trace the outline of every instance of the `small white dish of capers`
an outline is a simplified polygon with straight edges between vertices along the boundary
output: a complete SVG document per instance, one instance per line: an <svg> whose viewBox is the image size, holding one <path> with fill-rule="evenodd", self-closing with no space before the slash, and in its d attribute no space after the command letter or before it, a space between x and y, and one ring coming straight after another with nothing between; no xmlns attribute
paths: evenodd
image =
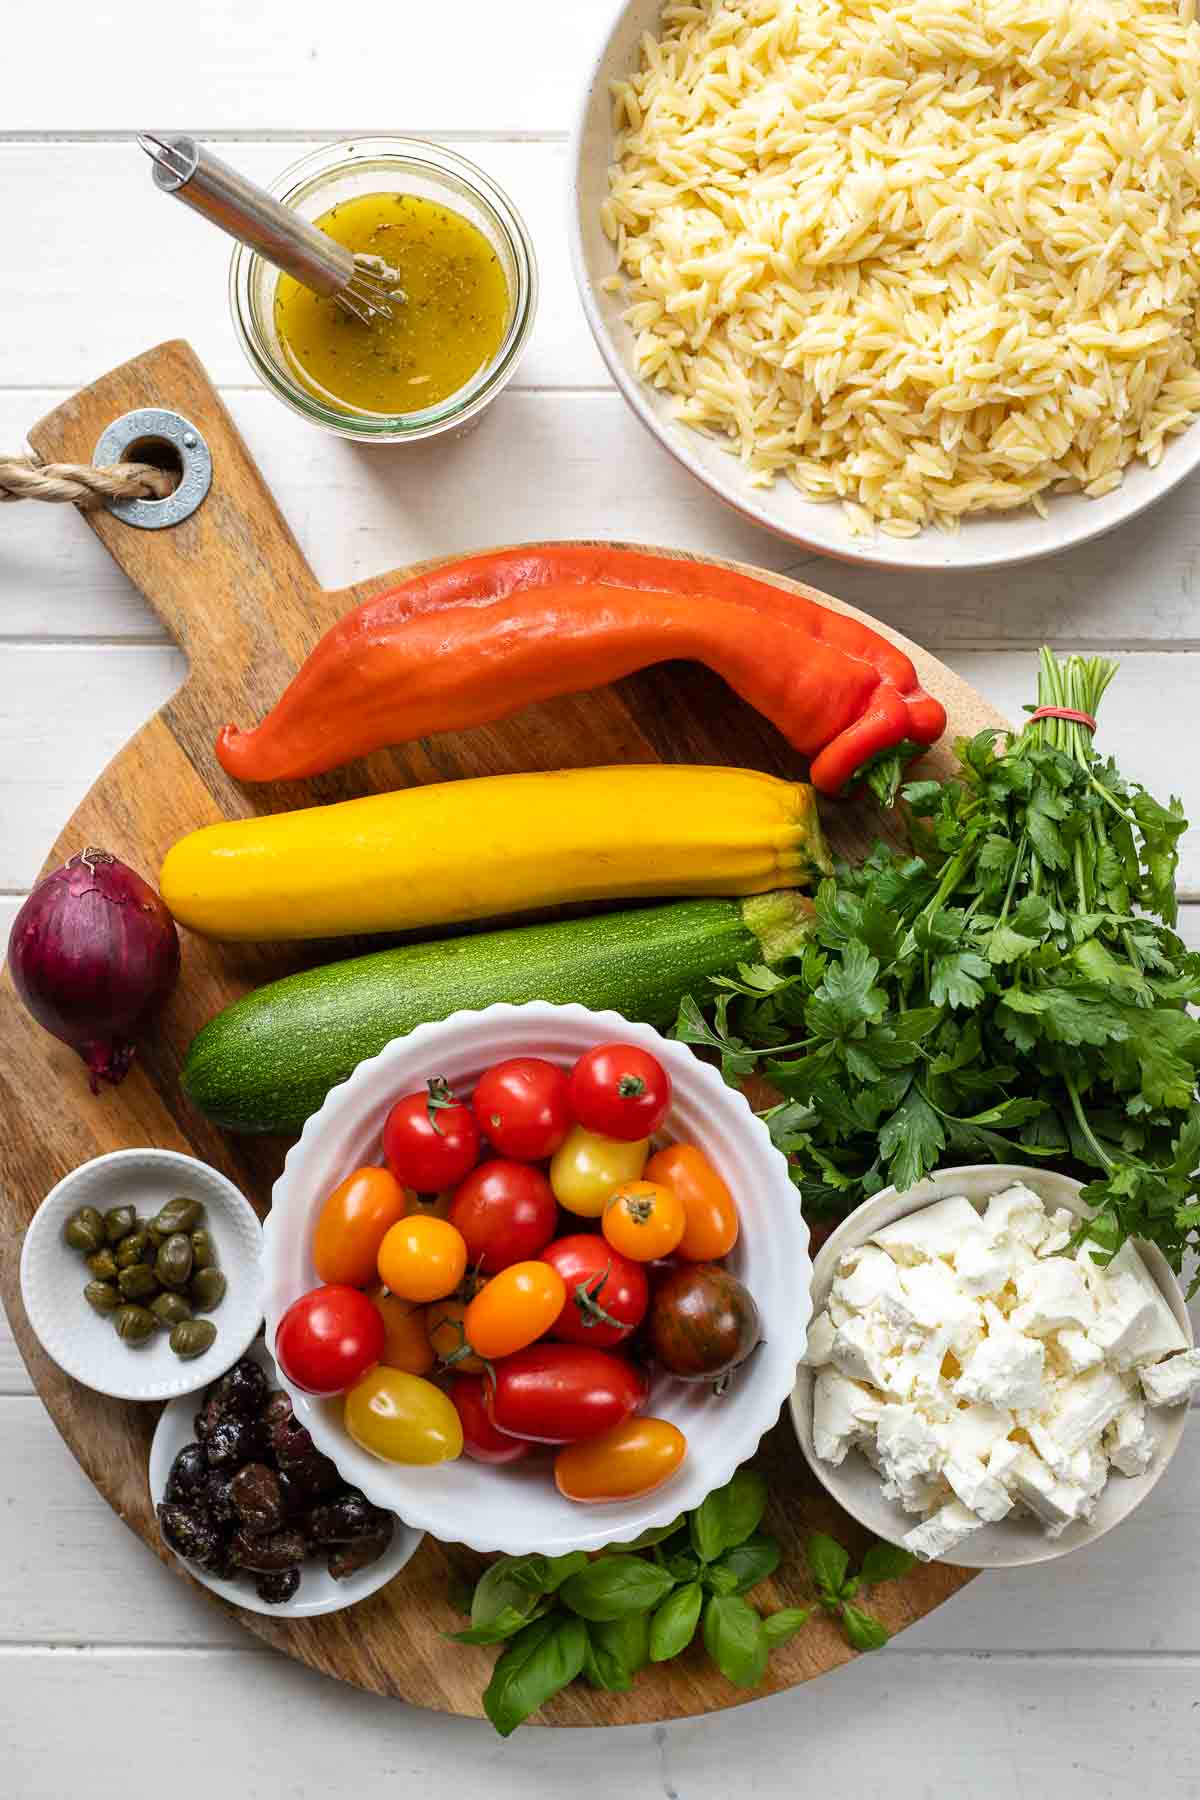
<svg viewBox="0 0 1200 1800"><path fill-rule="evenodd" d="M83 1164L58 1183L39 1207L26 1232L21 1255L21 1293L30 1324L47 1354L68 1374L95 1391L128 1400L165 1400L202 1388L238 1359L255 1337L262 1317L259 1265L262 1229L252 1207L225 1175L181 1152L148 1148L117 1151Z"/></svg>

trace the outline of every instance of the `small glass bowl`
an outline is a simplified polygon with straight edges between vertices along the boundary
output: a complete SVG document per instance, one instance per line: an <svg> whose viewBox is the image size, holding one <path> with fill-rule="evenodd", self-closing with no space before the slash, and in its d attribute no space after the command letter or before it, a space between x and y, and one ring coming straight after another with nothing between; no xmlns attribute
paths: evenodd
<svg viewBox="0 0 1200 1800"><path fill-rule="evenodd" d="M341 436L363 442L393 443L421 439L459 428L477 417L511 379L532 330L538 293L537 267L531 238L513 203L491 178L471 162L442 145L396 136L376 136L327 145L292 164L269 186L271 194L311 222L339 202L377 191L400 192L442 202L469 220L485 235L500 257L509 288L511 318L498 352L461 388L430 408L397 415L376 414L326 401L300 382L281 346L275 324L275 294L279 271L243 245L236 247L230 269L230 303L237 336L256 373L276 396L305 418Z"/></svg>

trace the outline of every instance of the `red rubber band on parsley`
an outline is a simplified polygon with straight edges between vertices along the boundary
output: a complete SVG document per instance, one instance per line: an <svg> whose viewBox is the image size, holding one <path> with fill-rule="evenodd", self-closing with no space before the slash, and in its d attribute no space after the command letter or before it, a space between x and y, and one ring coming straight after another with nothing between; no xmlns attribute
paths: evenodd
<svg viewBox="0 0 1200 1800"><path fill-rule="evenodd" d="M1054 706L1038 707L1030 716L1029 723L1045 718L1056 718L1079 724L1094 732L1098 726L1094 716L1080 710Z"/></svg>

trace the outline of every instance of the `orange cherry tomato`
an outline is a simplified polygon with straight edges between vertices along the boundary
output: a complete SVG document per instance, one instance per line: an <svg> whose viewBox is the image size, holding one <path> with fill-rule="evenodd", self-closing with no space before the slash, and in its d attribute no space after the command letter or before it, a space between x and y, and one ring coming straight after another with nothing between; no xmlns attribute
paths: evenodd
<svg viewBox="0 0 1200 1800"><path fill-rule="evenodd" d="M388 1230L379 1249L377 1274L389 1291L402 1299L418 1302L434 1301L452 1293L463 1279L467 1261L466 1245L460 1233L447 1221L433 1217L414 1215L405 1217Z"/></svg>
<svg viewBox="0 0 1200 1800"><path fill-rule="evenodd" d="M425 1306L397 1297L380 1284L370 1290L369 1297L383 1319L385 1331L385 1344L380 1360L385 1366L418 1376L426 1375L437 1360L426 1330Z"/></svg>
<svg viewBox="0 0 1200 1800"><path fill-rule="evenodd" d="M470 1349L466 1338L465 1317L468 1305L487 1283L474 1277L467 1277L462 1291L431 1303L424 1308L425 1326L429 1345L440 1363L451 1366L457 1372L479 1375L485 1372L485 1361Z"/></svg>
<svg viewBox="0 0 1200 1800"><path fill-rule="evenodd" d="M602 1218L602 1234L613 1249L635 1261L648 1262L670 1255L682 1240L686 1223L684 1203L672 1188L645 1179L621 1184L606 1202Z"/></svg>
<svg viewBox="0 0 1200 1800"><path fill-rule="evenodd" d="M668 1146L651 1156L644 1171L646 1179L672 1188L682 1201L685 1212L685 1229L676 1251L678 1257L693 1261L713 1261L724 1257L735 1246L739 1231L738 1213L732 1194L714 1167L696 1146L680 1143Z"/></svg>
<svg viewBox="0 0 1200 1800"><path fill-rule="evenodd" d="M557 1488L569 1500L584 1502L618 1501L648 1494L666 1482L682 1464L688 1447L684 1434L667 1420L635 1415L599 1436L568 1444L555 1456L554 1471Z"/></svg>
<svg viewBox="0 0 1200 1800"><path fill-rule="evenodd" d="M404 1216L411 1196L385 1168L368 1166L356 1170L332 1191L322 1207L314 1236L313 1257L316 1272L323 1283L365 1287L375 1279L379 1248L388 1230Z"/></svg>
<svg viewBox="0 0 1200 1800"><path fill-rule="evenodd" d="M553 1326L566 1302L566 1288L558 1272L543 1261L533 1260L510 1265L492 1278L467 1308L464 1322L467 1338L474 1351L487 1360L505 1357L533 1343Z"/></svg>

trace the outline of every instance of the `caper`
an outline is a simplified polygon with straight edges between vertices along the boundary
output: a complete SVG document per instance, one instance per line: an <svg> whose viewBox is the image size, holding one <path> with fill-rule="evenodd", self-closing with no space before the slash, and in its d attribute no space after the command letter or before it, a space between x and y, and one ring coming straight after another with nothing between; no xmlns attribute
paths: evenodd
<svg viewBox="0 0 1200 1800"><path fill-rule="evenodd" d="M191 1231L200 1221L203 1211L200 1203L187 1197L178 1197L165 1204L151 1222L152 1227L162 1241L177 1233Z"/></svg>
<svg viewBox="0 0 1200 1800"><path fill-rule="evenodd" d="M115 1256L118 1268L123 1269L147 1260L145 1253L150 1245L150 1239L144 1228L137 1226L121 1240L116 1249Z"/></svg>
<svg viewBox="0 0 1200 1800"><path fill-rule="evenodd" d="M193 1307L199 1312L211 1312L219 1306L225 1295L227 1285L225 1275L217 1268L207 1268L198 1272L191 1281L189 1291Z"/></svg>
<svg viewBox="0 0 1200 1800"><path fill-rule="evenodd" d="M104 1216L104 1233L109 1245L115 1245L134 1229L137 1222L134 1208L130 1205L121 1205L108 1210Z"/></svg>
<svg viewBox="0 0 1200 1800"><path fill-rule="evenodd" d="M171 1327L192 1318L192 1307L182 1295L171 1292L161 1292L156 1298L149 1302L149 1309L162 1324Z"/></svg>
<svg viewBox="0 0 1200 1800"><path fill-rule="evenodd" d="M64 1238L69 1246L86 1254L94 1253L105 1244L105 1224L99 1212L93 1207L80 1208L68 1221L64 1229Z"/></svg>
<svg viewBox="0 0 1200 1800"><path fill-rule="evenodd" d="M159 1292L159 1282L154 1270L141 1263L137 1263L120 1271L118 1278L118 1285L122 1296L129 1301L146 1301Z"/></svg>
<svg viewBox="0 0 1200 1800"><path fill-rule="evenodd" d="M86 1265L90 1273L99 1281L112 1282L116 1280L119 1266L112 1250L106 1246L86 1258Z"/></svg>
<svg viewBox="0 0 1200 1800"><path fill-rule="evenodd" d="M110 1282L102 1280L91 1280L84 1288L84 1297L97 1313L107 1314L116 1310L121 1304L121 1297L116 1287Z"/></svg>
<svg viewBox="0 0 1200 1800"><path fill-rule="evenodd" d="M185 1287L192 1273L192 1249L190 1238L182 1231L177 1231L167 1238L158 1250L155 1263L155 1271L160 1282L167 1287L178 1289Z"/></svg>
<svg viewBox="0 0 1200 1800"><path fill-rule="evenodd" d="M112 1315L115 1328L122 1339L133 1346L139 1346L148 1341L155 1331L157 1321L152 1313L143 1306L135 1304L126 1304L120 1306Z"/></svg>
<svg viewBox="0 0 1200 1800"><path fill-rule="evenodd" d="M208 1320L187 1319L175 1324L171 1331L169 1341L171 1350L182 1359L189 1360L203 1355L212 1345L217 1335L215 1326Z"/></svg>
<svg viewBox="0 0 1200 1800"><path fill-rule="evenodd" d="M204 1229L196 1229L191 1232L191 1241L193 1256L193 1269L199 1271L214 1266L216 1262L216 1252L209 1232Z"/></svg>

